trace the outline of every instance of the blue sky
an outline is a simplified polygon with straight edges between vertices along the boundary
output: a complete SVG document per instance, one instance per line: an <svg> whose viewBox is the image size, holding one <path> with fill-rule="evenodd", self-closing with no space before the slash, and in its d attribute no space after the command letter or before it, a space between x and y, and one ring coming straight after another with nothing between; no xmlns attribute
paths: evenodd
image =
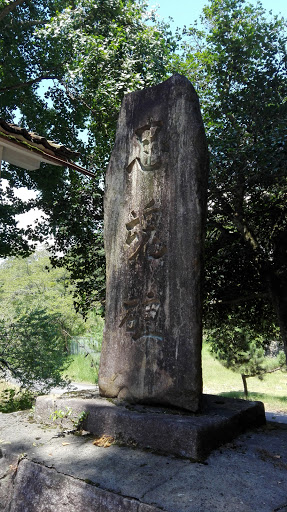
<svg viewBox="0 0 287 512"><path fill-rule="evenodd" d="M158 13L160 16L166 20L170 16L174 19L174 23L172 24L172 28L187 26L193 23L197 19L198 19L203 7L209 2L206 0L154 0L150 0L150 6L159 6ZM262 0L261 3L268 13L271 9L275 15L281 13L287 19L287 4L286 0ZM251 0L252 4L256 5L257 1Z"/></svg>

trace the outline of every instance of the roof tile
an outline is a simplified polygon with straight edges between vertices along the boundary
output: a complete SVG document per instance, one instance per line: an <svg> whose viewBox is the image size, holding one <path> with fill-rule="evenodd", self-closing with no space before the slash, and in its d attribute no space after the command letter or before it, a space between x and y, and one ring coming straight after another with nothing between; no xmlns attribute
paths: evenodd
<svg viewBox="0 0 287 512"><path fill-rule="evenodd" d="M8 122L1 118L0 119L0 136L1 132L7 135L12 135L17 141L22 142L29 142L30 145L35 147L36 149L40 149L50 155L52 155L65 160L75 160L79 157L79 153L71 150L65 146L49 140L33 132L28 132L26 129L12 123L8 123Z"/></svg>

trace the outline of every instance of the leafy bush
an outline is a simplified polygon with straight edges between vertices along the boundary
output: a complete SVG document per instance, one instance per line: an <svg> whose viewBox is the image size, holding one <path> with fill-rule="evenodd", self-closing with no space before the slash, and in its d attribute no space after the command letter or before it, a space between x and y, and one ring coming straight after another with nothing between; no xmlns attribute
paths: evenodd
<svg viewBox="0 0 287 512"><path fill-rule="evenodd" d="M14 377L22 387L39 391L44 392L48 391L52 386L65 384L62 373L69 363L69 359L64 347L62 337L60 336L56 314L47 314L44 310L36 309L20 317L18 321L13 323L6 322L0 319L0 370L5 378L9 378Z"/></svg>
<svg viewBox="0 0 287 512"><path fill-rule="evenodd" d="M248 395L247 382L245 379L256 376L263 379L264 374L273 372L283 367L285 363L285 357L283 352L280 352L277 357L272 358L265 356L266 346L266 341L264 336L251 328L237 317L229 315L227 322L218 327L209 330L207 334L207 341L211 347L211 353L227 368L241 374L246 399Z"/></svg>
<svg viewBox="0 0 287 512"><path fill-rule="evenodd" d="M21 391L11 388L7 388L0 393L0 412L5 413L9 413L17 411L22 410L30 409L33 405L35 397L35 394L29 390Z"/></svg>

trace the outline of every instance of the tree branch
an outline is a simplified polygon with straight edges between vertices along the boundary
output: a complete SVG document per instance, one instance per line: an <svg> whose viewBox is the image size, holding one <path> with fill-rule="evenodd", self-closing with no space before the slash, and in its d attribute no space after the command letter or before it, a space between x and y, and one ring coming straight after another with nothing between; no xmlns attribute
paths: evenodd
<svg viewBox="0 0 287 512"><path fill-rule="evenodd" d="M86 103L84 99L79 95L74 95L70 90L68 85L64 82L59 80L59 81L63 87L64 87L69 98L74 101L78 101L84 105L88 110L94 114L96 114L96 111Z"/></svg>
<svg viewBox="0 0 287 512"><path fill-rule="evenodd" d="M27 27L33 26L44 25L47 23L47 20L31 20L29 21L20 21L20 25L26 28Z"/></svg>
<svg viewBox="0 0 287 512"><path fill-rule="evenodd" d="M215 187L212 192L216 196L219 201L224 212L227 216L233 223L243 238L253 250L259 252L259 244L254 235L248 227L243 218L239 213L235 212L227 200L223 197L222 193Z"/></svg>
<svg viewBox="0 0 287 512"><path fill-rule="evenodd" d="M43 80L50 79L57 79L57 77L53 75L44 75L35 79L29 80L31 81L24 82L14 85L0 88L0 93L3 92L10 91L26 87L28 87Z"/></svg>
<svg viewBox="0 0 287 512"><path fill-rule="evenodd" d="M17 372L11 367L10 366L7 362L6 360L1 357L0 360L0 365L2 365L2 368L5 373L5 369L12 373L13 375L17 376ZM4 367L6 368L3 368Z"/></svg>
<svg viewBox="0 0 287 512"><path fill-rule="evenodd" d="M281 370L285 367L285 364L280 365L280 366L270 370L264 370L260 372L256 373L248 374L249 375L244 374L244 377L247 378L254 377L258 377L262 376L266 374L269 374L274 373Z"/></svg>
<svg viewBox="0 0 287 512"><path fill-rule="evenodd" d="M259 298L263 298L263 299L269 296L269 295L266 291L266 293L261 292L263 293L255 293L248 295L240 297L233 299L225 299L223 298L220 302L221 304L226 305L234 305L246 302L251 300L254 301L254 300Z"/></svg>
<svg viewBox="0 0 287 512"><path fill-rule="evenodd" d="M244 222L242 218L240 218L239 214L235 213L234 212L232 220L234 224L244 239L252 248L252 249L257 251L259 249L259 245L257 241L251 231L248 227Z"/></svg>
<svg viewBox="0 0 287 512"><path fill-rule="evenodd" d="M25 0L13 0L15 1L11 1L0 13L0 21L11 12L18 6L21 5L27 1Z"/></svg>

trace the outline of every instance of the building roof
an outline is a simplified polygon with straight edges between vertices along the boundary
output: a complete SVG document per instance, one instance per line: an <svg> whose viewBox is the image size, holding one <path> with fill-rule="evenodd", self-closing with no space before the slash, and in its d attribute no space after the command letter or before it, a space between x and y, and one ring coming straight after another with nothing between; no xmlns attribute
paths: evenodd
<svg viewBox="0 0 287 512"><path fill-rule="evenodd" d="M48 163L59 166L66 166L94 178L94 174L71 161L72 160L77 160L79 156L78 152L73 151L65 146L49 140L44 137L40 136L33 132L29 132L24 128L8 122L0 118L0 162L3 160L17 166L25 168L29 170L34 170L39 168L41 162Z"/></svg>

